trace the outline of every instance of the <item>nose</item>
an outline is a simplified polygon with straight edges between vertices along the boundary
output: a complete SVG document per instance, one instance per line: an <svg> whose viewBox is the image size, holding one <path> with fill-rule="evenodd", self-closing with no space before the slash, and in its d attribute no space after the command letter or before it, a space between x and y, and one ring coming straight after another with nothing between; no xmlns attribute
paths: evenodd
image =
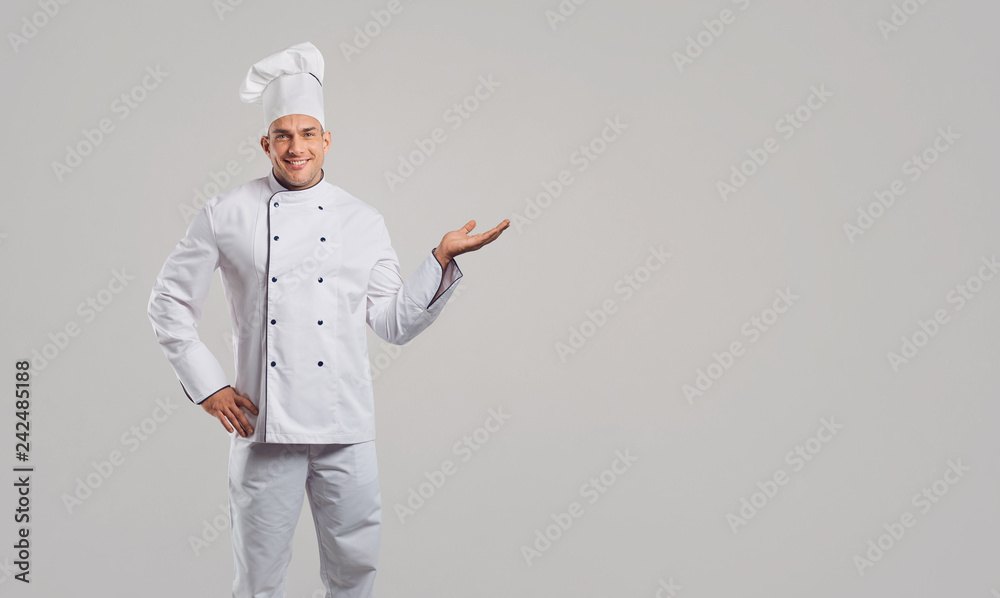
<svg viewBox="0 0 1000 598"><path fill-rule="evenodd" d="M289 148L288 149L290 154L298 155L302 151L303 147L303 141L301 137L297 134L293 134L289 144Z"/></svg>

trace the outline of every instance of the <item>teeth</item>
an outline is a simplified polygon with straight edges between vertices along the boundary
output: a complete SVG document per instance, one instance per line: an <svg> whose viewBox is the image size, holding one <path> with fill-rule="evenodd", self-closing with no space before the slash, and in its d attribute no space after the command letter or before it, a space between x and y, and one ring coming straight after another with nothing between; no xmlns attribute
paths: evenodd
<svg viewBox="0 0 1000 598"><path fill-rule="evenodd" d="M300 165L304 164L307 160L292 161L290 160L289 162L294 165Z"/></svg>

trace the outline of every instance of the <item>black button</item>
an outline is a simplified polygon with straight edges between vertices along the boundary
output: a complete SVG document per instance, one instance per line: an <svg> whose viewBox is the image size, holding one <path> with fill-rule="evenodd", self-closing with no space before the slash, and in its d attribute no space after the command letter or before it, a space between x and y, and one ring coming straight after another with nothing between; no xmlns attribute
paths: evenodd
<svg viewBox="0 0 1000 598"><path fill-rule="evenodd" d="M325 237L322 237L320 238L321 242L325 242Z"/></svg>
<svg viewBox="0 0 1000 598"><path fill-rule="evenodd" d="M320 277L318 278L318 282L322 283L324 278Z"/></svg>
<svg viewBox="0 0 1000 598"><path fill-rule="evenodd" d="M273 206L274 205L276 207L278 206L278 202L274 202Z"/></svg>
<svg viewBox="0 0 1000 598"><path fill-rule="evenodd" d="M320 360L318 363L318 366L322 366L323 364L322 360L321 362Z"/></svg>
<svg viewBox="0 0 1000 598"><path fill-rule="evenodd" d="M318 325L322 325L323 323L323 321L322 320L318 320Z"/></svg>
<svg viewBox="0 0 1000 598"><path fill-rule="evenodd" d="M274 235L274 240L278 240L279 237L276 235L275 237Z"/></svg>
<svg viewBox="0 0 1000 598"><path fill-rule="evenodd" d="M270 322L271 324L275 324L276 322L276 320L275 319L271 319Z"/></svg>
<svg viewBox="0 0 1000 598"><path fill-rule="evenodd" d="M276 280L276 277L272 277L272 282L276 282L277 278Z"/></svg>
<svg viewBox="0 0 1000 598"><path fill-rule="evenodd" d="M270 364L272 367L275 366L276 366L276 362L272 361Z"/></svg>
<svg viewBox="0 0 1000 598"><path fill-rule="evenodd" d="M322 210L324 209L323 206L318 206L319 209Z"/></svg>

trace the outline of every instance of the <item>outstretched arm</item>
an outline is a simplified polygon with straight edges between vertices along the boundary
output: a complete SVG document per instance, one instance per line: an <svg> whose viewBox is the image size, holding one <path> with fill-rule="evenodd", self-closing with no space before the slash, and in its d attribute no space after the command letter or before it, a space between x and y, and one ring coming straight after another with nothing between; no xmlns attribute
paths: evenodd
<svg viewBox="0 0 1000 598"><path fill-rule="evenodd" d="M437 247L433 249L410 278L404 283L400 275L398 260L389 240L388 232L382 222L381 255L370 276L367 299L367 322L379 337L393 344L405 344L426 328L437 318L462 275L454 258L463 253L475 250L492 241L510 224L508 219L486 233L468 236L476 221L470 221L461 229L447 233Z"/></svg>

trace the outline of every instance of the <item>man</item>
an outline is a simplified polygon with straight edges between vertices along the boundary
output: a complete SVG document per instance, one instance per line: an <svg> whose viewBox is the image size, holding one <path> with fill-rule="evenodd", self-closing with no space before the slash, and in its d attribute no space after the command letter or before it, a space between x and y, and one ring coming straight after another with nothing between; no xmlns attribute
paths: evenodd
<svg viewBox="0 0 1000 598"><path fill-rule="evenodd" d="M309 498L319 544L322 579L329 597L371 597L378 559L381 513L375 445L374 409L365 324L388 343L405 344L435 321L462 276L454 257L494 241L509 224L507 219L488 232L469 236L475 221L445 235L404 284L383 218L377 210L326 181L322 166L332 138L325 129L322 92L323 60L319 50L307 41L267 57L251 67L240 92L243 101L263 104L268 131L260 143L273 164L270 174L214 196L201 208L160 271L149 300L148 314L157 338L187 397L217 419L230 434L229 492L235 567L233 598L283 597L294 532L305 493ZM196 332L215 269L220 267L234 335L236 378L233 386Z"/></svg>

